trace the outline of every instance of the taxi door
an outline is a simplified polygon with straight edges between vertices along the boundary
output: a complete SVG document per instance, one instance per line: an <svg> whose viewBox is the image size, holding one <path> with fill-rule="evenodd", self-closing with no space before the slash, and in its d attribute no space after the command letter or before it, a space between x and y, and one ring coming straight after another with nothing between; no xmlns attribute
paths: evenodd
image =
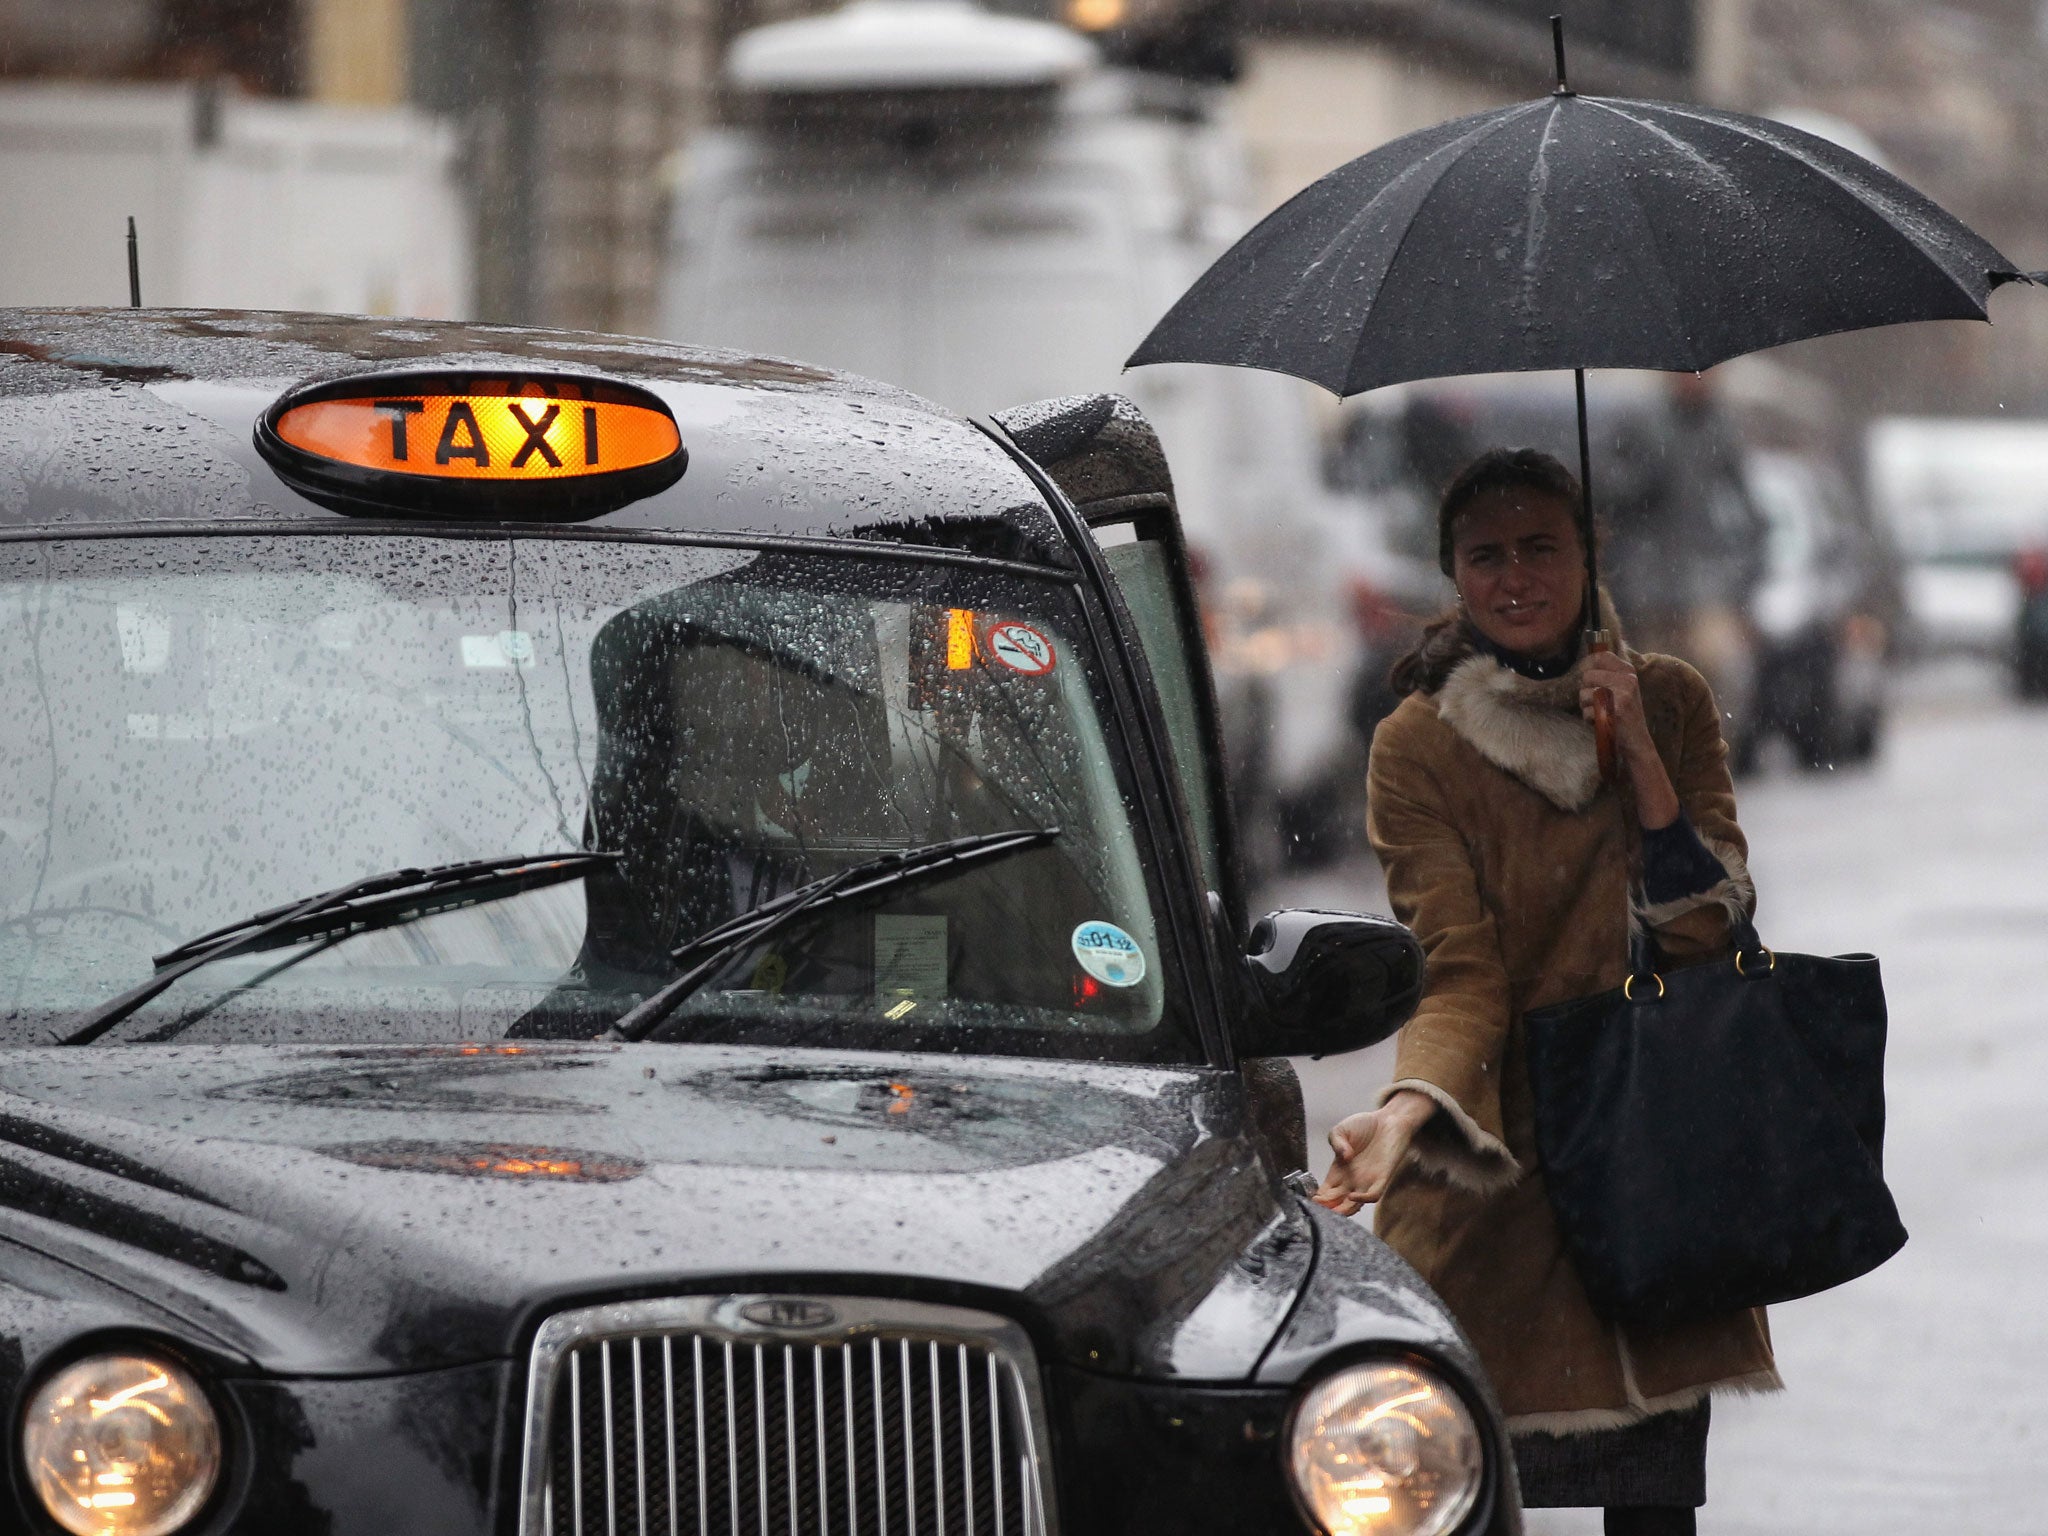
<svg viewBox="0 0 2048 1536"><path fill-rule="evenodd" d="M996 424L1065 492L1093 537L1145 655L1166 727L1174 771L1190 818L1226 962L1240 952L1249 926L1222 756L1222 737L1203 624L1163 446L1141 411L1124 396L1104 394L1044 402L997 413ZM1298 1079L1284 1058L1241 1061L1259 1139L1277 1173L1303 1169L1307 1160L1305 1116Z"/></svg>
<svg viewBox="0 0 2048 1536"><path fill-rule="evenodd" d="M1176 777L1194 827L1204 879L1242 932L1243 900L1226 789L1217 708L1202 624L1164 452L1156 433L1135 404L1118 394L1069 397L999 412L994 420L1067 496L1094 538L1144 652L1165 719Z"/></svg>

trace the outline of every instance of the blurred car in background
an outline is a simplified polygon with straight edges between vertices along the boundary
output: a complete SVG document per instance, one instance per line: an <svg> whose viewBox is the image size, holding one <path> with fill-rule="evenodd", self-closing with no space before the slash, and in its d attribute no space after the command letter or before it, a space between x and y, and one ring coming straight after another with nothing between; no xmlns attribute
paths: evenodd
<svg viewBox="0 0 2048 1536"><path fill-rule="evenodd" d="M1849 486L1837 467L1818 454L1769 449L1749 452L1745 467L1750 496L1768 524L1766 568L1750 610L1757 643L1756 707L1736 753L1738 770L1752 767L1766 739L1782 734L1799 764L1812 768L1867 761L1876 755L1883 729L1891 628L1886 616L1897 609L1894 556L1882 531L1857 513Z"/></svg>
<svg viewBox="0 0 2048 1536"><path fill-rule="evenodd" d="M1436 489L1462 464L1463 436L1440 431L1443 418L1424 401L1411 411L1412 387L1396 386L1348 401L1324 451L1323 477L1337 508L1329 524L1328 559L1341 580L1350 627L1349 676L1342 700L1341 731L1309 774L1273 798L1282 840L1293 867L1325 866L1363 845L1367 756L1374 729L1400 702L1390 683L1391 667L1416 643L1428 621L1453 601L1453 588L1438 568L1435 529Z"/></svg>
<svg viewBox="0 0 2048 1536"><path fill-rule="evenodd" d="M1905 555L1906 642L1918 656L1966 654L2014 666L2020 691L2027 692L2044 643L2037 639L2048 620L2040 616L2029 580L2042 574L2030 555L2048 548L2048 423L1974 418L1885 418L1871 424L1867 441L1868 478L1873 500Z"/></svg>
<svg viewBox="0 0 2048 1536"><path fill-rule="evenodd" d="M2022 697L2033 699L2048 697L2048 544L2024 548L2016 558L2014 568L2022 597L2014 640L2014 661L2017 687Z"/></svg>
<svg viewBox="0 0 2048 1536"><path fill-rule="evenodd" d="M1023 399L1117 390L1133 398L1165 442L1207 626L1245 858L1255 877L1289 852L1281 806L1313 799L1313 777L1344 737L1344 691L1356 667L1342 572L1331 552L1341 510L1319 475L1320 439L1305 384L1251 371L1167 365L1122 375L1123 358L1157 318L1251 220L1241 144L1212 90L1141 71L1105 68L1091 42L1065 27L967 5L863 0L832 13L759 27L736 39L725 61L733 123L699 135L678 167L659 328L664 335L822 363L891 380L961 412L982 412Z"/></svg>
<svg viewBox="0 0 2048 1536"><path fill-rule="evenodd" d="M1442 411L1407 387L1375 392L1354 402L1336 432L1326 467L1326 480L1344 497L1348 513L1341 553L1360 651L1348 701L1348 721L1359 743L1368 744L1375 726L1399 703L1387 678L1393 663L1414 644L1427 620L1454 600L1453 588L1438 567L1435 524L1436 492L1467 458L1464 431Z"/></svg>

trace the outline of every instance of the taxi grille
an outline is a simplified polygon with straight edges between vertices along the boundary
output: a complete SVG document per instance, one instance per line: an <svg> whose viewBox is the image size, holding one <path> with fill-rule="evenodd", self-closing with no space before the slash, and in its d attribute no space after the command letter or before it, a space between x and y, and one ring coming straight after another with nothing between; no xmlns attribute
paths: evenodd
<svg viewBox="0 0 2048 1536"><path fill-rule="evenodd" d="M594 1309L549 1320L535 1349L527 1453L525 1536L1048 1536L1036 1451L1044 1439L1027 1340L1007 1321L962 1309L832 1298L680 1298ZM832 1321L800 1328L732 1323L748 1310L769 1315L792 1300ZM700 1313L699 1317L634 1317L651 1311Z"/></svg>

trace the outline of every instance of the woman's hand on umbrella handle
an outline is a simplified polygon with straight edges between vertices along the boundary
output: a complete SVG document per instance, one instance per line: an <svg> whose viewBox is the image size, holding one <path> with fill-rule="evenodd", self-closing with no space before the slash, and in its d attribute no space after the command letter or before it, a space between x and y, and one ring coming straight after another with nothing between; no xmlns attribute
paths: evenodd
<svg viewBox="0 0 2048 1536"><path fill-rule="evenodd" d="M1317 1202L1345 1217L1380 1199L1407 1156L1415 1134L1438 1108L1428 1096L1408 1088L1394 1093L1380 1109L1352 1115L1333 1128L1328 1137L1336 1158L1314 1197Z"/></svg>
<svg viewBox="0 0 2048 1536"><path fill-rule="evenodd" d="M1582 709L1594 727L1597 765L1602 782L1611 786L1619 782L1620 770L1619 752L1615 732L1614 697L1611 687L1595 687L1582 691ZM1614 654L1606 631L1589 634L1588 659Z"/></svg>
<svg viewBox="0 0 2048 1536"><path fill-rule="evenodd" d="M1635 760L1655 751L1643 712L1639 681L1635 668L1622 656L1601 650L1587 657L1580 670L1580 703L1583 716L1594 724L1597 739L1603 732L1603 715L1612 756L1618 760ZM1607 765L1607 754L1603 754L1603 774Z"/></svg>

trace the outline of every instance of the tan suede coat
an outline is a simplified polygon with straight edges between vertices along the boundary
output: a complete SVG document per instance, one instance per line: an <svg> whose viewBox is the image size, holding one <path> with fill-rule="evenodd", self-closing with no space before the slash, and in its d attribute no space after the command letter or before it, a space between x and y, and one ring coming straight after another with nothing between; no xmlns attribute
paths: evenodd
<svg viewBox="0 0 2048 1536"><path fill-rule="evenodd" d="M1376 731L1369 766L1368 825L1397 917L1413 929L1427 953L1425 997L1398 1039L1395 1080L1385 1092L1415 1087L1440 1105L1376 1212L1376 1230L1436 1288L1472 1338L1516 1431L1570 1432L1615 1426L1696 1402L1706 1391L1774 1389L1779 1383L1761 1310L1660 1331L1616 1327L1593 1313L1549 1210L1537 1157L1521 1022L1524 1011L1621 985L1631 911L1626 797L1599 783L1591 727L1578 715L1576 670L1554 681L1529 681L1450 634L1444 641L1463 657L1434 694L1412 694ZM1652 926L1672 963L1704 959L1727 948L1729 910L1754 906L1716 707L1704 679L1681 659L1635 655L1650 733L1692 824L1728 872L1714 890L1635 915Z"/></svg>

